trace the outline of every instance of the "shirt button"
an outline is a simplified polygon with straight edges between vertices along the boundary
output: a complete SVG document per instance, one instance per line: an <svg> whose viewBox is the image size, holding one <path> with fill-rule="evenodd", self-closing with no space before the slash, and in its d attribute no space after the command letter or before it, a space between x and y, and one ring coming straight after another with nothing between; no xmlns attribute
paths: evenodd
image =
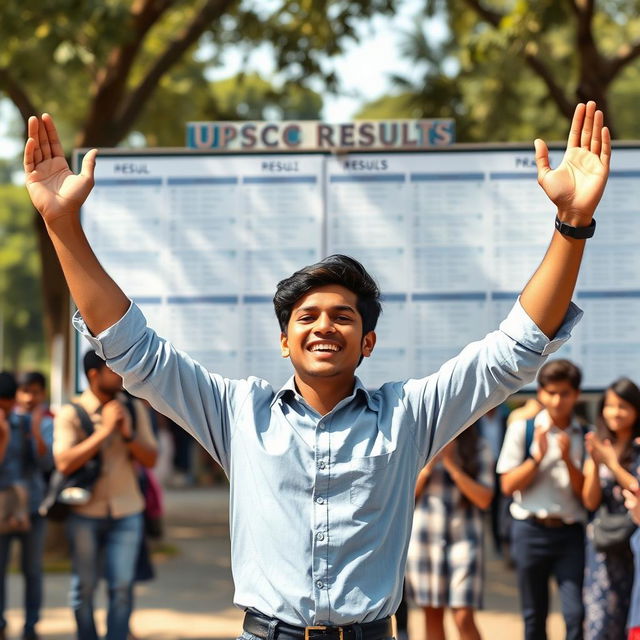
<svg viewBox="0 0 640 640"><path fill-rule="evenodd" d="M318 580L316 583L316 585L318 589L322 589L324 586L322 581Z"/></svg>
<svg viewBox="0 0 640 640"><path fill-rule="evenodd" d="M324 534L320 532L316 535L317 540L321 541L324 540Z"/></svg>
<svg viewBox="0 0 640 640"><path fill-rule="evenodd" d="M323 504L324 502L324 498L322 496L318 496L316 499L316 502L319 504Z"/></svg>

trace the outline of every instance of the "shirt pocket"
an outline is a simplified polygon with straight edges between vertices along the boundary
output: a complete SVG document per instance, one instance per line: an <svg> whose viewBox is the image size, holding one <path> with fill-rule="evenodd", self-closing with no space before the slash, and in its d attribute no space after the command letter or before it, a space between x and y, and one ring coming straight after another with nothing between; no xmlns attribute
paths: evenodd
<svg viewBox="0 0 640 640"><path fill-rule="evenodd" d="M393 490L393 484L390 480L390 474L397 457L393 452L366 457L352 458L350 465L350 501L352 505L359 507L366 506L367 510L376 510L383 506L388 496Z"/></svg>

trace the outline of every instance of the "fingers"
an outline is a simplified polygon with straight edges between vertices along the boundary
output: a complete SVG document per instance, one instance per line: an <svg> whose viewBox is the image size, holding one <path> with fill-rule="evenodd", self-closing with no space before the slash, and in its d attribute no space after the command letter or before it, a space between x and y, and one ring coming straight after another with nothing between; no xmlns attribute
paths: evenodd
<svg viewBox="0 0 640 640"><path fill-rule="evenodd" d="M600 156L602 148L602 139L603 117L602 111L598 110L594 113L592 133L589 147L590 151L596 155Z"/></svg>
<svg viewBox="0 0 640 640"><path fill-rule="evenodd" d="M31 116L28 120L28 139L27 144L31 139L33 143L30 148L30 155L29 159L31 164L31 171L34 171L36 165L42 161L42 155L39 143L39 125L40 127L39 119L35 116ZM27 145L25 147L25 161L26 157Z"/></svg>
<svg viewBox="0 0 640 640"><path fill-rule="evenodd" d="M608 170L610 165L611 155L611 136L608 127L603 127L602 132L601 150L600 157L602 163Z"/></svg>
<svg viewBox="0 0 640 640"><path fill-rule="evenodd" d="M37 143L35 139L31 137L29 137L26 142L24 151L23 162L24 170L26 174L31 173L35 168L35 163L34 156Z"/></svg>
<svg viewBox="0 0 640 640"><path fill-rule="evenodd" d="M535 153L535 158L538 174L538 182L541 184L545 176L551 169L549 163L549 152L546 144L542 139L537 139L534 141Z"/></svg>
<svg viewBox="0 0 640 640"><path fill-rule="evenodd" d="M51 159L51 148L47 130L44 124L44 120L42 120L38 128L38 138L40 150L42 154L42 160L46 160Z"/></svg>
<svg viewBox="0 0 640 640"><path fill-rule="evenodd" d="M81 168L80 175L89 178L93 180L96 162L97 149L92 149L86 153L83 158Z"/></svg>
<svg viewBox="0 0 640 640"><path fill-rule="evenodd" d="M568 139L567 147L576 147L580 145L582 127L586 109L586 107L583 103L579 103L575 109Z"/></svg>
<svg viewBox="0 0 640 640"><path fill-rule="evenodd" d="M584 110L584 118L583 118L580 136L580 146L590 151L594 128L594 124L596 105L594 101L588 101Z"/></svg>
<svg viewBox="0 0 640 640"><path fill-rule="evenodd" d="M63 149L52 117L48 113L43 113L42 120L46 132L49 145L50 154L54 157L57 156L64 157Z"/></svg>

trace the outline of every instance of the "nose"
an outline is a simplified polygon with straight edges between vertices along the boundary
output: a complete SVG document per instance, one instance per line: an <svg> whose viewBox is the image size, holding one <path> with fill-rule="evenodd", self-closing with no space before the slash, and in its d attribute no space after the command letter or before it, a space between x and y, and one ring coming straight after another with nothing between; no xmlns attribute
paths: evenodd
<svg viewBox="0 0 640 640"><path fill-rule="evenodd" d="M330 333L334 331L334 325L332 320L328 313L321 313L317 318L314 328L314 331L318 333Z"/></svg>
<svg viewBox="0 0 640 640"><path fill-rule="evenodd" d="M551 404L553 408L558 408L560 404L562 399L560 395L556 394L552 396L551 400Z"/></svg>

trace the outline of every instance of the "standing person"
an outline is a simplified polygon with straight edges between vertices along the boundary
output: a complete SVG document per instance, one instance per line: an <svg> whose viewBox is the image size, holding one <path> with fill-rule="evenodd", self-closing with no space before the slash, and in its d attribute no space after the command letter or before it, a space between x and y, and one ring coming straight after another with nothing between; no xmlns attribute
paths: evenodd
<svg viewBox="0 0 640 640"><path fill-rule="evenodd" d="M89 501L85 504L73 507L67 523L72 561L71 602L76 619L78 640L97 640L93 606L94 593L103 569L108 588L107 640L127 640L131 610L136 563L142 539L144 501L138 483L136 463L150 468L156 461L156 445L146 408L139 402L134 402L135 426L121 393L122 379L105 365L104 361L91 350L84 355L83 365L89 386L76 401L79 408L70 404L61 408L54 421L54 452L56 467L64 474L71 474L96 455L101 455L101 473L93 487ZM87 437L81 423L84 410L93 424L93 433Z"/></svg>
<svg viewBox="0 0 640 640"><path fill-rule="evenodd" d="M480 634L475 623L474 610L482 607L484 563L483 540L484 521L482 511L488 508L492 502L494 465L489 444L479 435L476 427L472 426L461 434L426 465L418 476L416 487L416 505L407 561L407 596L424 609L428 640L445 640L444 613L446 608L451 608L461 640L480 640Z"/></svg>
<svg viewBox="0 0 640 640"><path fill-rule="evenodd" d="M23 640L37 640L36 626L39 620L43 599L43 562L46 520L37 512L46 490L44 475L51 467L52 422L44 413L43 407L29 404L22 406L13 402L20 394L22 379L18 384L10 374L4 373L0 393L5 399L4 420L8 430L8 447L4 459L13 458L15 467L7 474L26 489L28 497L28 527L21 530L0 534L0 640L6 636L6 622L4 615L6 601L5 582L12 542L16 539L20 545L20 565L25 587L25 622L22 636Z"/></svg>
<svg viewBox="0 0 640 640"><path fill-rule="evenodd" d="M495 468L502 446L506 430L506 422L507 416L501 405L490 410L476 422L479 434L489 447L494 466L492 470L494 479L493 488L494 489L490 508L491 533L495 552L501 555L509 540L504 538L504 520L507 500L500 490L500 477Z"/></svg>
<svg viewBox="0 0 640 640"><path fill-rule="evenodd" d="M585 479L582 494L585 507L590 511L605 510L605 514L625 514L623 489L632 490L638 487L637 477L640 464L640 449L633 441L640 436L640 390L629 378L621 378L608 387L600 404L597 431L586 435L586 447L590 457L585 461L584 470ZM624 637L633 581L633 557L628 538L604 551L597 551L592 533L597 519L588 528L586 553L587 557L585 577L584 600L586 613L585 626L585 640L617 640Z"/></svg>
<svg viewBox="0 0 640 640"><path fill-rule="evenodd" d="M382 640L391 637L391 615L399 605L414 503L414 486L420 468L468 425L534 377L539 365L566 340L580 313L570 303L587 237L595 230L592 218L605 186L610 158L610 136L593 102L577 106L565 157L558 168L550 170L546 144L535 141L539 181L557 208L556 228L545 256L501 328L474 342L429 377L389 383L369 392L354 374L362 358L371 356L376 342L375 326L381 309L378 286L360 263L340 254L303 268L279 283L273 302L279 323L281 355L292 361L294 375L279 391L262 379L229 380L208 371L148 328L143 315L101 267L80 226L79 211L93 184L96 150L85 155L81 175L74 175L68 167L51 117L30 118L24 161L28 189L35 207L41 212L80 314L74 322L109 366L123 376L125 387L190 432L223 467L231 484L232 564L236 589L234 602L245 610L244 637L276 640L350 637L365 640Z"/></svg>
<svg viewBox="0 0 640 640"><path fill-rule="evenodd" d="M623 490L624 504L637 527L630 540L630 544L634 561L634 575L627 624L628 632L628 640L640 640L640 491L638 487Z"/></svg>
<svg viewBox="0 0 640 640"><path fill-rule="evenodd" d="M584 445L584 429L573 414L580 394L581 370L569 360L559 359L544 364L537 375L538 399L544 408L528 426L527 421L516 421L509 425L497 467L503 492L514 497L510 509L513 517L511 549L516 568L524 621L526 640L546 640L546 625L549 603L549 581L552 575L558 584L568 640L582 640L584 611L582 601L584 562L584 526L587 514L582 502Z"/></svg>

